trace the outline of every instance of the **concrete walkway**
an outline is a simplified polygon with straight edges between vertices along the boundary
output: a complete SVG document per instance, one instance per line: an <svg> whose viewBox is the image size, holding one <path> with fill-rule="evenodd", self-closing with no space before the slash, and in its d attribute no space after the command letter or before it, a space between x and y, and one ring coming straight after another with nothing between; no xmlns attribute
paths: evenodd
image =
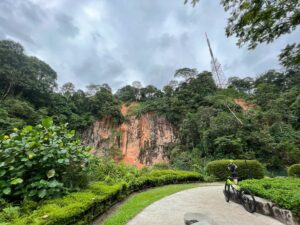
<svg viewBox="0 0 300 225"><path fill-rule="evenodd" d="M222 192L224 186L210 186L206 187L202 187L191 189L174 194L158 201L147 207L143 211L130 221L126 225L184 225L184 215L187 213L200 213L206 215L212 220L214 225L284 225L276 220L256 213L252 214L248 213L241 205L231 202L227 203Z"/></svg>

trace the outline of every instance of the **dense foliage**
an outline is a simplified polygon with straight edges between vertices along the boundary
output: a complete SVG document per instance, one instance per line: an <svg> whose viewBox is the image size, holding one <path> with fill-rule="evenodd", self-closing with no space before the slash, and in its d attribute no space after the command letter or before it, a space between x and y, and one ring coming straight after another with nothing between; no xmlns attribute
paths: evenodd
<svg viewBox="0 0 300 225"><path fill-rule="evenodd" d="M219 89L215 86L210 73L204 72L187 78L176 85L167 85L164 89L164 97L143 101L136 115L149 111L154 111L166 116L177 128L178 142L170 145L166 150L172 164L182 169L190 169L202 163L203 159L241 158L254 159L264 162L268 169L280 169L285 170L285 166L299 162L300 158L300 134L299 130L300 118L300 74L295 72L282 73L274 71L269 71L255 78L242 78L233 77L229 79L230 85L225 89Z"/></svg>
<svg viewBox="0 0 300 225"><path fill-rule="evenodd" d="M6 222L9 224L35 225L44 224L59 224L63 225L72 224L88 224L98 215L104 212L116 202L122 199L134 191L141 190L145 188L159 186L169 184L187 182L194 182L201 181L204 179L200 174L192 172L164 170L161 171L155 170L139 174L139 175L134 181L129 183L122 181L114 182L110 185L104 182L94 182L89 185L89 187L81 191L72 193L60 198L43 202L38 208L36 204L31 202L30 210L26 213L24 210L30 203L24 203L22 209L15 207L6 208L0 215L0 221ZM119 170L116 164L115 172ZM103 173L98 171L100 177ZM9 210L15 213L8 213Z"/></svg>
<svg viewBox="0 0 300 225"><path fill-rule="evenodd" d="M288 168L288 175L292 177L296 177L300 178L300 164L295 164L291 166Z"/></svg>
<svg viewBox="0 0 300 225"><path fill-rule="evenodd" d="M0 67L2 72L0 90L1 95L0 114L0 130L7 135L13 127L20 128L26 125L36 124L42 118L50 115L58 122L68 122L71 129L83 130L96 119L109 116L117 123L124 120L120 110L121 102L138 102L137 106L129 115L139 115L146 112L155 112L165 116L176 127L178 140L166 147L166 153L173 167L187 169L203 168L206 161L210 159L239 158L256 159L265 163L268 169L277 170L285 170L285 166L300 162L300 131L300 73L290 70L285 72L269 71L255 78L245 78L231 77L227 88L221 89L217 87L211 73L206 71L198 73L196 69L183 68L176 71L174 80L160 90L152 85L144 87L139 81L119 89L114 95L107 84L98 85L94 84L89 85L86 91L76 90L72 83L65 83L58 91L54 89L57 85L55 72L44 63L25 55L22 46L12 41L2 41L0 45L1 62ZM17 83L29 68L32 74L25 76L24 81ZM246 104L246 109L241 107ZM40 89L34 87L46 87ZM237 105L237 99L241 102Z"/></svg>
<svg viewBox="0 0 300 225"><path fill-rule="evenodd" d="M270 200L274 203L280 207L291 210L295 215L300 215L300 185L299 187L300 179L298 178L274 178L270 179L266 178L267 179L255 180L247 180L240 183L242 187L248 188L256 195Z"/></svg>
<svg viewBox="0 0 300 225"><path fill-rule="evenodd" d="M33 125L39 122L43 118L47 116L53 117L56 122L60 122L69 123L69 127L73 129L79 130L84 128L98 118L108 115L112 116L117 122L123 119L120 111L120 102L113 95L110 88L107 84L99 85L89 85L86 92L79 90L75 90L73 83L67 83L58 89L56 81L57 77L56 72L48 65L35 57L27 56L24 52L23 47L19 44L12 41L2 40L0 44L0 131L8 134L13 127L21 128L25 125Z"/></svg>
<svg viewBox="0 0 300 225"><path fill-rule="evenodd" d="M230 77L227 88L221 88L216 85L211 73L206 71L199 73L196 69L182 68L175 71L174 80L160 90L151 84L145 87L138 81L119 89L114 95L108 84L89 84L85 91L76 89L72 83L67 83L58 88L56 72L46 63L35 57L26 55L22 46L14 41L2 40L0 44L0 213L0 224L85 224L117 201L130 193L144 188L179 182L202 181L203 177L197 173L167 170L147 170L141 171L121 164L117 165L106 159L94 159L75 137L75 131L67 131L67 122L71 129L82 131L98 118L111 117L117 124L125 120L120 111L122 103L137 102L135 109L128 114L138 116L147 112L154 112L164 116L175 126L177 140L166 147L165 154L170 160L170 167L185 170L198 170L205 172L205 163L211 159L251 159L245 165L244 160L236 160L239 170L239 176L243 178L263 178L263 166L255 160L262 161L268 170L284 170L289 165L289 176L299 176L299 166L300 156L300 43L288 44L278 57L286 70L281 72L271 70L254 78ZM228 36L235 35L238 39L238 45L248 44L249 49L254 49L258 44L271 42L283 35L292 32L300 23L299 0L282 1L244 0L221 0L224 9L230 13L226 30ZM268 179L245 181L241 185L249 188L257 195L270 199L281 207L291 209L296 215L300 213L299 179ZM226 168L228 160L210 162L207 167L208 172L222 180L228 176ZM195 5L199 0L184 1ZM169 166L161 164L155 167L165 168ZM55 125L49 116L53 118L59 126ZM40 206L35 202L31 200L40 200ZM15 207L12 202L22 204ZM48 200L63 195L64 197ZM66 194L75 190L79 192Z"/></svg>
<svg viewBox="0 0 300 225"><path fill-rule="evenodd" d="M81 145L79 140L74 137L76 131L68 131L65 125L55 126L51 118L45 118L40 125L34 127L27 126L20 130L15 127L14 132L9 135L0 134L0 179L0 197L10 200L21 200L25 198L38 199L49 198L61 195L68 191L87 185L87 180L83 174L90 159L89 148Z"/></svg>
<svg viewBox="0 0 300 225"><path fill-rule="evenodd" d="M110 207L116 202L134 191L167 184L203 181L203 176L198 173L193 172L166 170L152 170L148 168L139 171L134 167L115 163L109 158L94 158L88 153L90 149L81 145L79 140L75 138L75 132L67 130L66 124L54 125L52 118L47 118L35 127L26 126L22 129L13 128L13 133L8 135L0 133L0 174L1 178L0 185L0 224L85 224Z"/></svg>
<svg viewBox="0 0 300 225"><path fill-rule="evenodd" d="M245 179L250 179L254 178L256 179L260 179L264 177L264 169L263 167L258 161L254 160L234 160L234 162L237 166L238 177L244 180ZM230 160L216 160L208 163L207 168L208 172L219 180L226 181L227 177L231 175L231 173L227 168L230 162Z"/></svg>

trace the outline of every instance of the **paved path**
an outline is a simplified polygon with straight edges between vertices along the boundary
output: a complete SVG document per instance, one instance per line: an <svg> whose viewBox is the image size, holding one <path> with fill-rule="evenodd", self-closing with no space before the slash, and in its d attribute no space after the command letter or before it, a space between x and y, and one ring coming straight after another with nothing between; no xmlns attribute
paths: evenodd
<svg viewBox="0 0 300 225"><path fill-rule="evenodd" d="M209 186L207 187L202 187L191 189L174 194L158 201L147 207L143 211L130 221L126 225L184 225L184 214L189 213L201 213L211 218L216 225L284 225L276 220L256 213L252 214L248 213L241 205L231 202L227 203L222 192L224 186Z"/></svg>

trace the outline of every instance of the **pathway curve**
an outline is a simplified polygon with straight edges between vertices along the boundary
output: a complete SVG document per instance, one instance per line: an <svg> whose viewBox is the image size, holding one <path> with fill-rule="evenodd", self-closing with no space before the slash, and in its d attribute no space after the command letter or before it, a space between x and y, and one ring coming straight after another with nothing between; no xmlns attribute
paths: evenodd
<svg viewBox="0 0 300 225"><path fill-rule="evenodd" d="M184 225L184 215L187 213L201 213L211 218L216 225L283 225L282 223L269 217L256 213L252 214L248 213L241 205L231 202L227 203L222 192L223 186L210 186L191 189L177 193L162 199L145 208L145 209L130 221L126 225Z"/></svg>

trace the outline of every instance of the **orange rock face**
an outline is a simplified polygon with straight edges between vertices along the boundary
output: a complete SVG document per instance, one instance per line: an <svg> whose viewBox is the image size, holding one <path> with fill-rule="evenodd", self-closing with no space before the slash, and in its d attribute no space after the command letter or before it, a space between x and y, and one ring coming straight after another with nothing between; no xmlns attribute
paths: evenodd
<svg viewBox="0 0 300 225"><path fill-rule="evenodd" d="M112 118L106 118L96 122L88 129L84 132L83 137L85 143L93 147L92 153L99 156L107 155L111 155L111 151L115 151L122 155L119 160L127 164L136 165L139 169L145 165L152 165L157 163L168 162L164 154L164 147L175 140L174 128L171 123L167 121L165 117L152 113L147 113L139 117L135 116L128 116L126 122L119 124L114 124ZM129 106L123 105L121 110L123 114L127 116L128 108L138 103L134 103Z"/></svg>
<svg viewBox="0 0 300 225"><path fill-rule="evenodd" d="M244 99L240 98L236 98L238 99L234 99L235 103L241 107L244 111L248 111L248 110L256 108L256 105L252 103L246 102Z"/></svg>

